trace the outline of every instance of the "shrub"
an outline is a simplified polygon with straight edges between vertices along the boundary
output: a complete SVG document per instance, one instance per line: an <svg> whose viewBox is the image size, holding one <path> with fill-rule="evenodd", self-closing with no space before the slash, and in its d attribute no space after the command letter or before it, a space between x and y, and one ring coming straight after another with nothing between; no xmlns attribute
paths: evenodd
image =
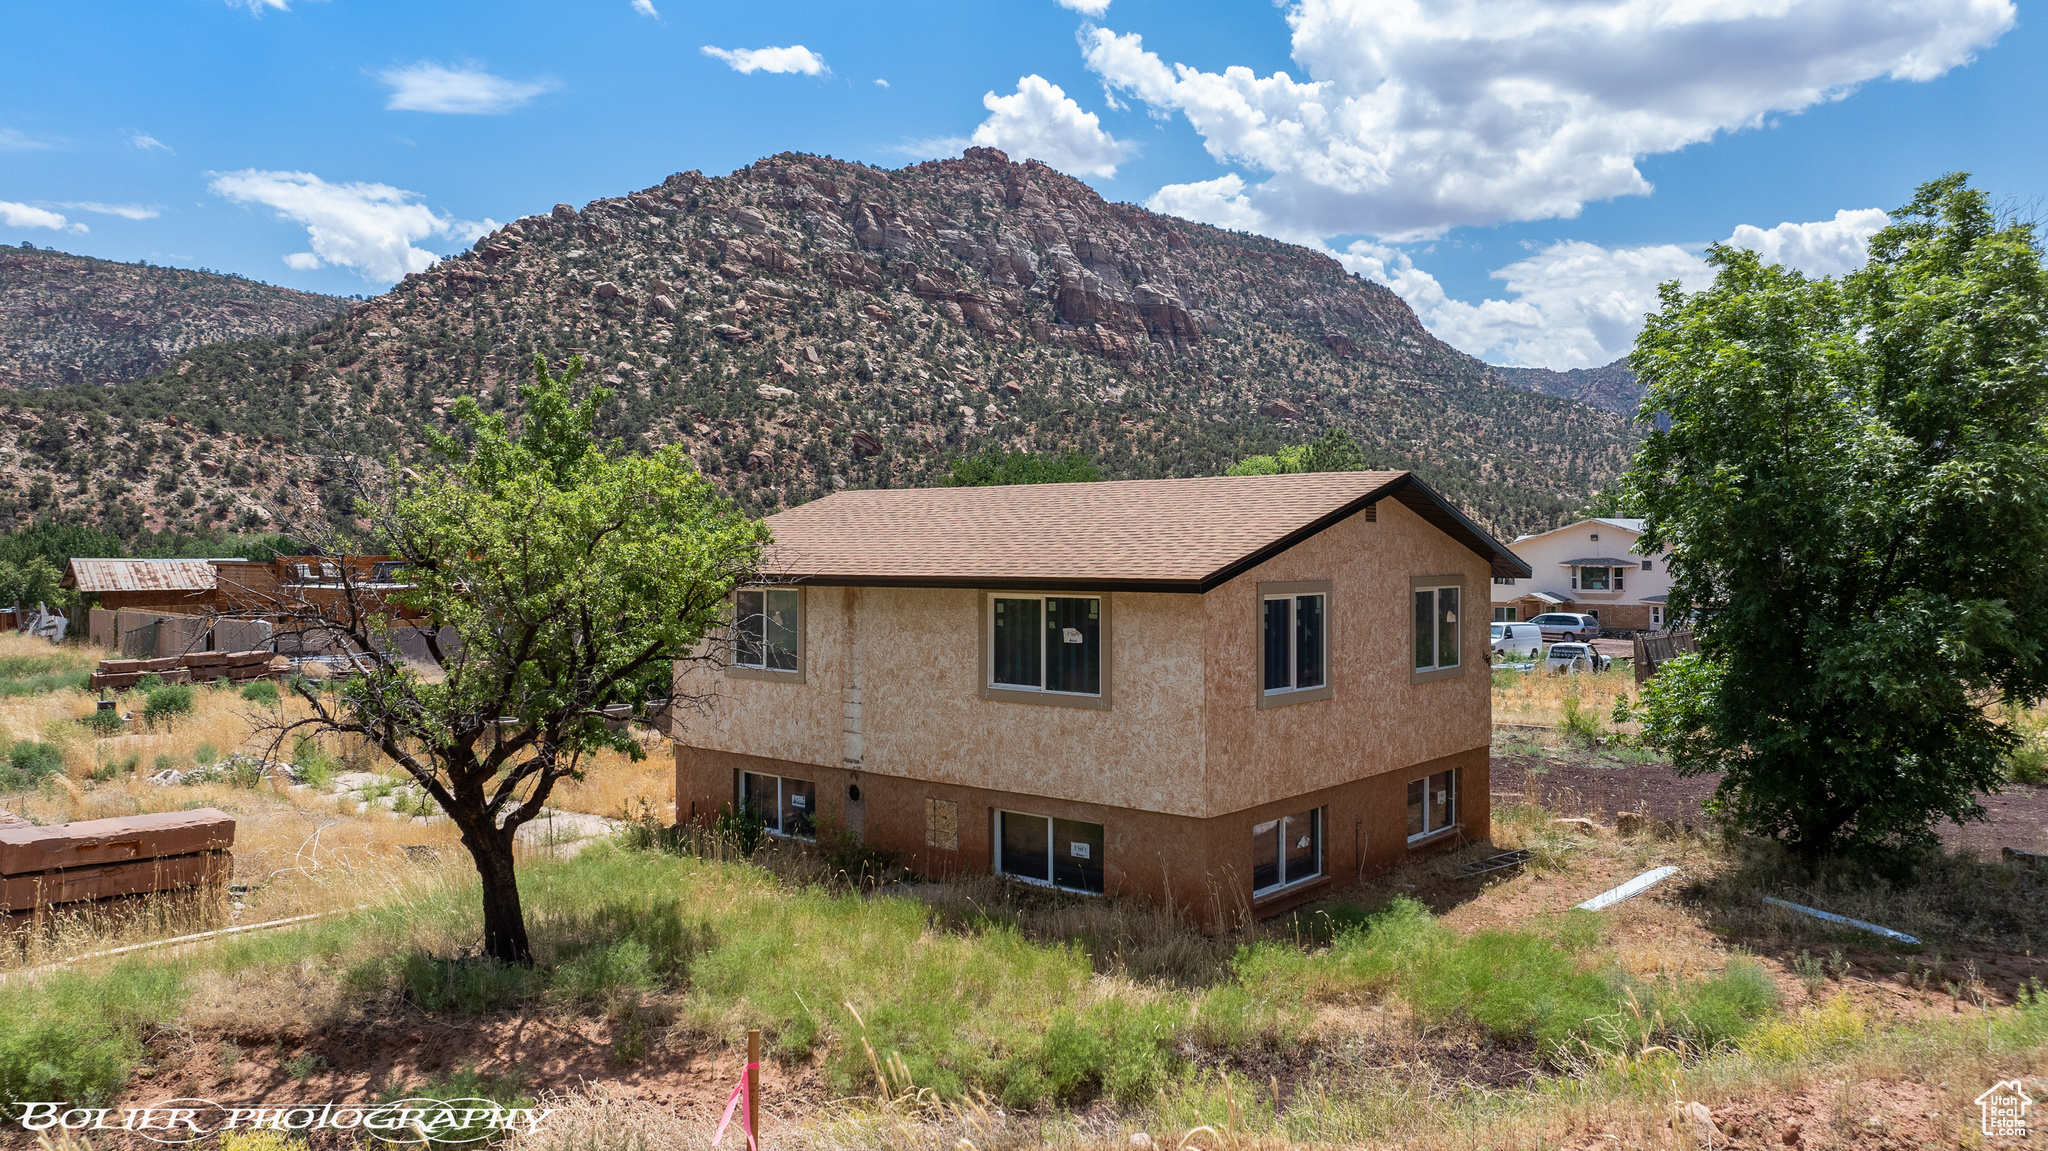
<svg viewBox="0 0 2048 1151"><path fill-rule="evenodd" d="M15 1102L68 1099L73 1106L103 1106L110 1103L125 1081L135 1053L133 1042L89 1021L35 1013L16 1020L0 1016L0 1109L12 1110Z"/></svg>
<svg viewBox="0 0 2048 1151"><path fill-rule="evenodd" d="M426 1098L440 1100L490 1100L505 1108L532 1108L535 1100L521 1093L517 1076L496 1076L479 1073L473 1064L445 1078L407 1085L395 1081L380 1091L377 1103L392 1103L407 1098ZM486 1117L477 1117L466 1127L437 1127L430 1133L422 1132L423 1139L414 1141L433 1148L474 1148L495 1142L511 1133L507 1129L492 1126ZM457 1111L465 1120L471 1116Z"/></svg>
<svg viewBox="0 0 2048 1151"><path fill-rule="evenodd" d="M1568 742L1580 746L1592 746L1601 735L1601 722L1596 710L1585 705L1575 676L1562 698L1559 730Z"/></svg>
<svg viewBox="0 0 2048 1151"><path fill-rule="evenodd" d="M9 748L4 766L0 766L0 790L24 790L33 787L48 777L62 772L64 765L62 748L53 743L22 741Z"/></svg>
<svg viewBox="0 0 2048 1151"><path fill-rule="evenodd" d="M189 685L179 684L158 687L147 693L143 716L146 723L153 728L160 722L168 729L175 718L192 714L195 709L194 689Z"/></svg>
<svg viewBox="0 0 2048 1151"><path fill-rule="evenodd" d="M750 805L742 805L735 811L729 804L718 816L714 824L715 833L729 840L743 857L750 856L760 849L767 840L765 816Z"/></svg>
<svg viewBox="0 0 2048 1151"><path fill-rule="evenodd" d="M272 708L280 706L281 698L277 686L270 681L260 680L246 685L240 693L242 698L258 705Z"/></svg>
<svg viewBox="0 0 2048 1151"><path fill-rule="evenodd" d="M193 750L193 758L195 763L201 766L211 765L219 761L221 757L217 748L209 742L202 742Z"/></svg>
<svg viewBox="0 0 2048 1151"><path fill-rule="evenodd" d="M107 737L120 734L125 726L122 714L116 709L97 709L80 718L81 723L97 737Z"/></svg>

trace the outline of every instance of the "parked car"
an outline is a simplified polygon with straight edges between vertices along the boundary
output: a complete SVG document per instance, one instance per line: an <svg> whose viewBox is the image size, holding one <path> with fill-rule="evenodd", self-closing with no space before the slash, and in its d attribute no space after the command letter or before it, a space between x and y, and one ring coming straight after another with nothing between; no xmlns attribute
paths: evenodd
<svg viewBox="0 0 2048 1151"><path fill-rule="evenodd" d="M1555 643L1550 647L1545 664L1547 672L1575 672L1582 671L1603 672L1611 667L1611 658L1601 654L1588 643Z"/></svg>
<svg viewBox="0 0 2048 1151"><path fill-rule="evenodd" d="M1546 613L1534 617L1530 622L1539 628L1544 642L1555 642L1563 640L1582 641L1597 638L1601 632L1601 624L1596 616L1571 613Z"/></svg>
<svg viewBox="0 0 2048 1151"><path fill-rule="evenodd" d="M1491 626L1492 651L1497 655L1504 655L1511 658L1535 658L1541 655L1542 639L1540 629L1532 623L1495 622Z"/></svg>

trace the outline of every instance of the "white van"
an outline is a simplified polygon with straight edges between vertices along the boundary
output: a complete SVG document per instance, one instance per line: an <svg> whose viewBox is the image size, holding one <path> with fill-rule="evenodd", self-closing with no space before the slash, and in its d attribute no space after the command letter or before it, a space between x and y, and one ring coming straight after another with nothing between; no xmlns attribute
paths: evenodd
<svg viewBox="0 0 2048 1151"><path fill-rule="evenodd" d="M1491 624L1492 651L1496 654L1514 658L1518 657L1535 658L1541 654L1542 642L1541 629L1534 623L1495 622Z"/></svg>

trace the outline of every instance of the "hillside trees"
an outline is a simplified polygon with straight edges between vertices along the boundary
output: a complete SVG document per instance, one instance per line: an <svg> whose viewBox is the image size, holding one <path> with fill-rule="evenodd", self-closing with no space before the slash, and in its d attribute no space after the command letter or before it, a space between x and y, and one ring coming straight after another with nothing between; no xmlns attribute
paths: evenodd
<svg viewBox="0 0 2048 1151"><path fill-rule="evenodd" d="M358 505L404 563L411 589L398 599L421 614L431 670L377 655L369 673L351 678L332 697L301 681L296 689L312 711L306 719L279 719L271 734L281 743L304 732L363 737L407 771L452 819L482 878L483 950L501 962L529 962L531 955L513 867L513 836L540 811L559 780L580 777L593 753L608 748L638 759L645 754L629 733L609 729L605 708L670 693L672 665L726 618L731 589L754 573L767 529L732 510L674 445L641 457L606 451L592 433L598 411L612 396L600 386L577 401L571 396L581 359L557 379L536 356L534 384L522 389L521 429L464 397L454 408L471 441L437 440L448 461L418 473L400 469L391 488ZM378 602L350 582L338 608L312 621L334 646L361 653L389 651L391 620Z"/></svg>
<svg viewBox="0 0 2048 1151"><path fill-rule="evenodd" d="M1878 855L1930 846L1936 821L1981 818L1975 795L1996 789L2015 736L1986 707L2038 699L2048 687L2048 635L2037 609L2048 587L2048 289L2040 244L2030 225L1997 221L1983 194L1957 174L1927 184L1872 242L1867 266L1841 281L1811 280L1738 249L1714 247L1715 284L1690 296L1669 284L1630 361L1649 391L1642 410L1669 413L1670 428L1648 435L1626 483L1648 522L1641 550L1670 549L1673 618L1697 617L1701 651L1662 670L1644 691L1646 738L1669 750L1680 773L1726 772L1715 801L1727 819L1814 856L1838 852Z"/></svg>

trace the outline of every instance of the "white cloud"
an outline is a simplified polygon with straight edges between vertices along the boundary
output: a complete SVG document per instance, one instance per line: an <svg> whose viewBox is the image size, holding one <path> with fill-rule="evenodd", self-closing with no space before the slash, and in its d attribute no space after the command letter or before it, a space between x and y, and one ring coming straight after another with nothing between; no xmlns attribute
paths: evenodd
<svg viewBox="0 0 2048 1151"><path fill-rule="evenodd" d="M659 19L659 14L651 0L632 0L631 5L633 11L642 15Z"/></svg>
<svg viewBox="0 0 2048 1151"><path fill-rule="evenodd" d="M85 233L89 230L84 224L70 222L60 213L18 202L0 201L0 224L16 228L42 228L75 233Z"/></svg>
<svg viewBox="0 0 2048 1151"><path fill-rule="evenodd" d="M886 89L890 87L889 83L886 79L878 78L872 82L877 86Z"/></svg>
<svg viewBox="0 0 2048 1151"><path fill-rule="evenodd" d="M704 54L722 60L735 70L745 74L762 71L771 73L817 75L829 71L822 57L800 44L786 47L765 47L757 49L725 49L707 45L700 49Z"/></svg>
<svg viewBox="0 0 2048 1151"><path fill-rule="evenodd" d="M1130 152L1130 146L1102 130L1097 114L1086 112L1058 86L1035 74L1019 78L1016 93L1003 97L990 90L982 102L991 114L971 135L974 144L999 148L1020 160L1033 157L1067 173L1110 177Z"/></svg>
<svg viewBox="0 0 2048 1151"><path fill-rule="evenodd" d="M116 216L131 220L140 220L156 218L160 215L160 209L154 206L134 205L118 205L87 201L89 202L64 202L60 206L72 209Z"/></svg>
<svg viewBox="0 0 2048 1151"><path fill-rule="evenodd" d="M289 11L288 0L226 0L231 7L245 8L255 15L260 17L266 10L283 11Z"/></svg>
<svg viewBox="0 0 2048 1151"><path fill-rule="evenodd" d="M1563 241L1491 273L1512 298L1469 303L1450 298L1438 281L1401 250L1361 240L1337 256L1351 271L1388 286L1408 302L1431 332L1452 345L1490 362L1564 369L1607 364L1629 352L1647 314L1658 308L1657 285L1676 279L1690 292L1710 285L1713 273L1700 254L1704 246L1659 245L1611 249L1580 241ZM1883 210L1840 210L1833 220L1808 223L1784 222L1769 230L1742 224L1725 243L1757 251L1768 262L1784 264L1810 276L1839 275L1863 266L1870 235L1889 222Z"/></svg>
<svg viewBox="0 0 2048 1151"><path fill-rule="evenodd" d="M129 141L131 146L144 151L161 150L167 152L175 152L170 147L152 136L141 133L136 133L131 136Z"/></svg>
<svg viewBox="0 0 2048 1151"><path fill-rule="evenodd" d="M1055 0L1061 7L1078 12L1093 18L1099 18L1103 16L1110 6L1112 0Z"/></svg>
<svg viewBox="0 0 2048 1151"><path fill-rule="evenodd" d="M1264 231L1396 238L1434 235L1460 225L1574 216L1587 201L1651 191L1636 162L1827 101L1873 79L1928 80L1964 63L2014 24L2012 0L1473 0L1429 6L1416 0L1298 0L1286 13L1302 81L1283 71L1263 77L1240 65L1213 72L1163 61L1136 36L1092 27L1081 34L1085 61L1107 84L1138 97L1157 111L1183 113L1216 160L1266 173L1262 182L1247 185L1233 211L1256 210Z"/></svg>
<svg viewBox="0 0 2048 1151"><path fill-rule="evenodd" d="M515 81L473 68L451 68L427 60L381 72L380 79L393 89L385 107L390 110L459 114L488 114L505 112L521 106L536 96L560 87L554 80Z"/></svg>
<svg viewBox="0 0 2048 1151"><path fill-rule="evenodd" d="M0 128L0 152L36 151L53 149L54 145L46 141L40 140L18 130L9 128Z"/></svg>
<svg viewBox="0 0 2048 1151"><path fill-rule="evenodd" d="M1887 214L1878 208L1838 211L1833 220L1804 223L1785 222L1767 230L1751 225L1737 226L1728 242L1731 246L1755 250L1766 263L1782 263L1813 277L1845 274L1861 267L1867 261L1869 237L1890 222Z"/></svg>
<svg viewBox="0 0 2048 1151"><path fill-rule="evenodd" d="M287 265L302 272L326 264L349 267L367 280L389 282L430 267L439 257L413 244L434 235L465 240L490 229L490 225L456 220L416 202L416 194L379 183L328 183L312 173L247 170L214 174L209 186L215 193L240 203L259 204L275 209L279 218L306 226L311 250L284 256Z"/></svg>

